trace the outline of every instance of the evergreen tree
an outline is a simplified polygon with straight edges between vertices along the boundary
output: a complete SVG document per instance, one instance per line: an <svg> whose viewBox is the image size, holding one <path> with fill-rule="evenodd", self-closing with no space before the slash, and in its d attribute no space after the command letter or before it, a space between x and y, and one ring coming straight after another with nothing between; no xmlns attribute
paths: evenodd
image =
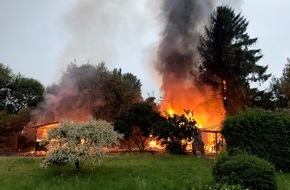
<svg viewBox="0 0 290 190"><path fill-rule="evenodd" d="M227 6L218 6L210 18L210 25L205 28L205 34L201 36L198 48L202 62L200 66L200 79L204 82L212 86L216 90L220 92L223 98L224 107L228 115L233 115L245 106L247 94L250 92L250 82L263 82L267 80L270 75L266 74L267 66L262 66L255 64L262 56L259 49L250 49L250 47L256 43L257 38L250 38L247 32L248 21L240 14L235 14L234 10Z"/></svg>

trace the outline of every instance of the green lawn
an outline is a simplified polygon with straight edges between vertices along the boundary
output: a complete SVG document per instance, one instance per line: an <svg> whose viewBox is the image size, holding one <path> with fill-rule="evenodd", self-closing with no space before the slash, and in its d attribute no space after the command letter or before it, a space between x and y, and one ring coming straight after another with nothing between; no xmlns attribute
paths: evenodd
<svg viewBox="0 0 290 190"><path fill-rule="evenodd" d="M122 189L127 190L144 189L149 190L172 189L201 189L206 185L212 185L214 182L211 172L214 160L205 158L197 158L190 156L164 155L152 155L148 153L126 153L110 155L97 167L91 170L92 165L87 164L81 165L81 171L78 173L74 172L74 166L70 165L63 167L56 167L42 170L39 166L42 158L28 157L0 157L0 190L11 189L25 189L30 190L35 189L39 190L44 189L50 189L54 190L61 189L65 190L78 189ZM290 174L281 174L277 173L277 179L279 183L279 189L284 190L290 189Z"/></svg>

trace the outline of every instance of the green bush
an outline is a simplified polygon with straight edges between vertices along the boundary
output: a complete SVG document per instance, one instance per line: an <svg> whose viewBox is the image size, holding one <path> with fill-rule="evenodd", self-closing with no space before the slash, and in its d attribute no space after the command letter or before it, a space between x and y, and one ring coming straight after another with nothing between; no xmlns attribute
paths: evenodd
<svg viewBox="0 0 290 190"><path fill-rule="evenodd" d="M186 148L186 144L183 142L189 142L193 140L194 136L194 134L198 134L199 132L198 128L197 127L197 123L193 118L189 118L188 119L187 114L191 112L189 110L185 110L185 113L179 115L175 114L171 115L167 114L162 120L155 124L155 128L153 131L153 136L157 137L163 145L166 145L166 148L168 152L175 154L185 154Z"/></svg>
<svg viewBox="0 0 290 190"><path fill-rule="evenodd" d="M223 154L217 158L217 161L213 169L213 175L216 181L220 183L225 183L231 185L240 185L244 188L248 188L254 190L273 190L277 189L277 186L275 178L275 169L273 165L269 162L263 159L259 158L255 156L244 153L230 156Z"/></svg>
<svg viewBox="0 0 290 190"><path fill-rule="evenodd" d="M231 154L237 151L246 152L250 154L255 155L259 157L267 160L273 163L277 169L285 171L290 171L290 125L290 115L289 111L271 111L259 109L249 109L243 112L242 112L235 116L229 117L223 122L222 132L226 141L227 147L230 154Z"/></svg>
<svg viewBox="0 0 290 190"><path fill-rule="evenodd" d="M216 184L212 186L207 186L204 188L202 189L205 190L250 190L246 188L243 188L239 185L235 185L223 184L219 183L217 184Z"/></svg>

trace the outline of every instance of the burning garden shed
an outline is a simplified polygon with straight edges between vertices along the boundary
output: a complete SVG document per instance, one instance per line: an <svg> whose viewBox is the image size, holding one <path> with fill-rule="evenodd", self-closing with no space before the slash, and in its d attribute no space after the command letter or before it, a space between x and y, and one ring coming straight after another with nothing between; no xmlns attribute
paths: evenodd
<svg viewBox="0 0 290 190"><path fill-rule="evenodd" d="M44 145L41 144L41 141L45 140L49 131L50 130L54 128L58 127L62 124L59 122L50 122L52 123L41 124L43 125L39 125L32 127L36 129L36 134L35 145L35 149L36 153L38 151L44 151L45 149Z"/></svg>

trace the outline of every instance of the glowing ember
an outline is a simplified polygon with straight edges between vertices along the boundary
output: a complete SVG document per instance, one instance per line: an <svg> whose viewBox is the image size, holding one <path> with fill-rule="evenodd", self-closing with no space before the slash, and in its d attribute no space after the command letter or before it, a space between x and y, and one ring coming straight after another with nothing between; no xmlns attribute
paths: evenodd
<svg viewBox="0 0 290 190"><path fill-rule="evenodd" d="M148 147L146 148L150 149L154 149L161 150L165 149L165 145L163 145L155 138L151 135L150 136L150 140L149 138Z"/></svg>

